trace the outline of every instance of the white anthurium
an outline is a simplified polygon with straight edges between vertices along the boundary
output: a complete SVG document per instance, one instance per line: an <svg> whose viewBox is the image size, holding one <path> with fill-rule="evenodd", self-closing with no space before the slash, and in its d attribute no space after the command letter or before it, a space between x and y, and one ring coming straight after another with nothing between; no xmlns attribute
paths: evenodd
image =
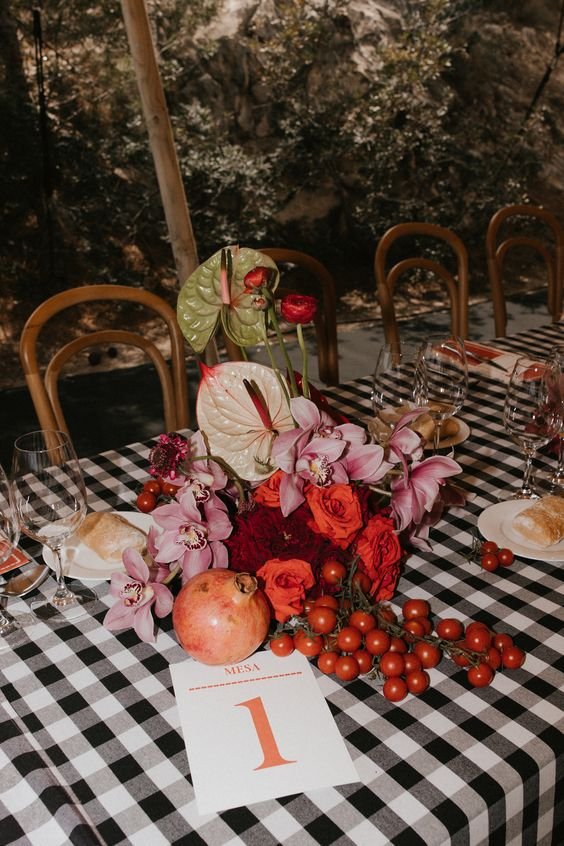
<svg viewBox="0 0 564 846"><path fill-rule="evenodd" d="M272 445L278 433L294 428L295 424L290 411L287 398L275 373L271 368L252 362L226 362L210 367L201 364L202 378L198 394L196 411L199 427L207 440L211 454L220 457L230 465L240 478L250 482L263 481L271 475L275 469L270 460Z"/></svg>

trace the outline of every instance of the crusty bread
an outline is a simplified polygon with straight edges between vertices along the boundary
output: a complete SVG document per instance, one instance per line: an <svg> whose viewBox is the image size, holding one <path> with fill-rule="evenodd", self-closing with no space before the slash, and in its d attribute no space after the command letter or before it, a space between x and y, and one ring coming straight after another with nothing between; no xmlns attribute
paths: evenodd
<svg viewBox="0 0 564 846"><path fill-rule="evenodd" d="M546 496L536 501L532 505L520 512L513 520L513 529L526 540L541 548L546 548L555 544L564 538L564 498L556 496Z"/></svg>
<svg viewBox="0 0 564 846"><path fill-rule="evenodd" d="M428 413L424 413L411 424L412 429L422 435L425 439L430 441L433 439L436 423L435 419ZM459 424L457 420L451 418L447 418L442 422L441 429L441 441L453 437L459 432Z"/></svg>
<svg viewBox="0 0 564 846"><path fill-rule="evenodd" d="M132 547L142 555L146 552L146 537L145 533L117 514L109 512L92 512L86 516L77 534L82 542L90 548L103 559L109 561L121 561L123 550L128 547Z"/></svg>

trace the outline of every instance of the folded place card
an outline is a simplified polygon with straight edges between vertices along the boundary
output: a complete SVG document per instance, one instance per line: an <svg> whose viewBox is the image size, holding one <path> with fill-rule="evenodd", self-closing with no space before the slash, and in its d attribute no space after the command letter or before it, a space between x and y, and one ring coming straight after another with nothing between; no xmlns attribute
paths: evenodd
<svg viewBox="0 0 564 846"><path fill-rule="evenodd" d="M206 666L190 659L170 667L199 813L205 814L310 790L358 781L358 775L342 737L318 685L308 660L297 652L284 659L266 651L256 653L242 663L226 666Z"/></svg>
<svg viewBox="0 0 564 846"><path fill-rule="evenodd" d="M508 382L519 355L509 352L489 346L484 345L474 342L466 341L464 342L469 372L474 375L481 375L499 381Z"/></svg>
<svg viewBox="0 0 564 846"><path fill-rule="evenodd" d="M24 551L16 546L0 566L0 575L22 566L31 560L29 556ZM9 547L6 541L0 541L0 561Z"/></svg>

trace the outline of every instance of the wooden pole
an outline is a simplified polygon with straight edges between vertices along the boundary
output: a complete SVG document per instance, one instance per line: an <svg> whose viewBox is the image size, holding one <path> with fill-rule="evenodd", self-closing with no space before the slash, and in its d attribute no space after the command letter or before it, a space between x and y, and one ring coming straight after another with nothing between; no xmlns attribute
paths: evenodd
<svg viewBox="0 0 564 846"><path fill-rule="evenodd" d="M151 33L148 15L144 0L121 0L122 11L142 106L158 181L179 282L181 286L199 264L189 211L174 144L172 129L158 67L156 52Z"/></svg>

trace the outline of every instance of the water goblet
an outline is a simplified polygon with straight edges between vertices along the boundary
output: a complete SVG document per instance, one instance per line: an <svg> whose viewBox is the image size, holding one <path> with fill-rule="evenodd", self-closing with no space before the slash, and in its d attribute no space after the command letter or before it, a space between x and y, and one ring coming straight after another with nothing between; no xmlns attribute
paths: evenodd
<svg viewBox="0 0 564 846"><path fill-rule="evenodd" d="M557 460L556 469L536 473L534 477L534 487L542 492L555 495L564 495L564 345L556 345L551 351L548 361L550 367L549 402L559 405L561 418L563 418L559 433L557 435Z"/></svg>
<svg viewBox="0 0 564 846"><path fill-rule="evenodd" d="M379 350L373 375L372 386L372 406L374 418L369 422L369 429L378 441L383 445L387 443L396 424L402 415L414 407L414 382L417 346L409 343L384 343Z"/></svg>
<svg viewBox="0 0 564 846"><path fill-rule="evenodd" d="M64 541L76 532L86 515L86 491L79 463L69 437L64 431L40 430L19 437L15 442L11 475L15 508L20 527L23 532L50 549L54 560L57 583L56 591L46 599L37 600L31 604L32 611L39 617L52 623L64 622L69 619L74 619L84 613L83 605L97 599L95 592L85 587L78 587L72 590L66 585L61 556L61 549Z"/></svg>
<svg viewBox="0 0 564 846"><path fill-rule="evenodd" d="M420 346L417 358L414 391L415 402L419 405L426 406L435 423L433 442L434 453L438 452L441 436L441 428L444 421L453 416L461 409L467 396L468 384L468 373L464 342L456 336L439 336L426 339Z"/></svg>
<svg viewBox="0 0 564 846"><path fill-rule="evenodd" d="M559 433L561 426L561 404L551 401L551 388L559 377L559 371L553 362L535 360L523 355L516 361L507 390L504 408L504 425L509 435L522 450L525 457L525 466L521 488L512 494L510 499L536 499L540 497L531 484L532 463L537 450L548 443Z"/></svg>

